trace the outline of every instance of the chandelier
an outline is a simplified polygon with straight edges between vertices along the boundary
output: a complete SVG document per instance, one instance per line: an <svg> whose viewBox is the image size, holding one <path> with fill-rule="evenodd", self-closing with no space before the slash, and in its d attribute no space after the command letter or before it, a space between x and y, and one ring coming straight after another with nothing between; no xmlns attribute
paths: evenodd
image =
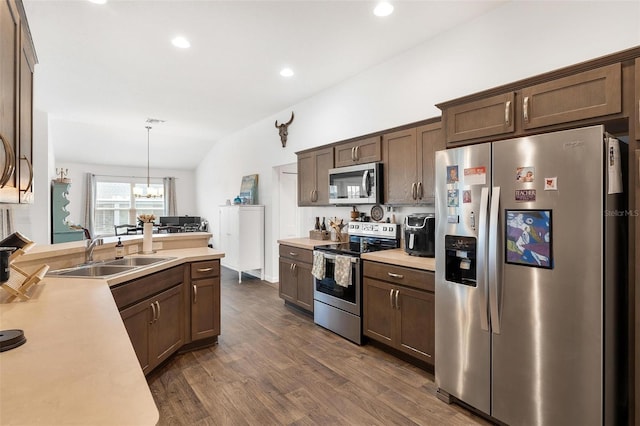
<svg viewBox="0 0 640 426"><path fill-rule="evenodd" d="M159 198L163 197L163 188L152 187L150 183L150 131L152 127L150 125L144 126L147 130L147 177L146 188L142 188L136 185L133 189L134 197L137 198ZM146 123L162 122L163 120L152 119L148 118Z"/></svg>

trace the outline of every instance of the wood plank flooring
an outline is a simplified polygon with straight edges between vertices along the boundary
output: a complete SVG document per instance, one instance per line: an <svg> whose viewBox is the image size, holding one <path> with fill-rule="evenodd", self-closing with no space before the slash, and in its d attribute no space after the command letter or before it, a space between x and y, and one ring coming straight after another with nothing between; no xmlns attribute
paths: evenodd
<svg viewBox="0 0 640 426"><path fill-rule="evenodd" d="M147 379L160 413L160 425L482 425L489 424L458 405L448 405L437 399L432 375L371 345L358 346L314 324L312 318L285 306L273 285L245 275L241 284L237 284L237 273L222 268L222 333L216 346L177 355Z"/></svg>

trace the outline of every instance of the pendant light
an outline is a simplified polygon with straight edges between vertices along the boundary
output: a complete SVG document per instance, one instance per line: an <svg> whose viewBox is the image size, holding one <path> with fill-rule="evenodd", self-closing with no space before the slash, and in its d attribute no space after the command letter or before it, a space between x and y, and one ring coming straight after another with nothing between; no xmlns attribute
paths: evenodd
<svg viewBox="0 0 640 426"><path fill-rule="evenodd" d="M134 187L134 196L137 198L159 198L163 197L163 188L156 189L151 187L150 180L150 131L152 127L150 125L144 126L147 130L147 184L145 190L140 190L138 186ZM156 122L162 122L162 120L147 119L147 123Z"/></svg>

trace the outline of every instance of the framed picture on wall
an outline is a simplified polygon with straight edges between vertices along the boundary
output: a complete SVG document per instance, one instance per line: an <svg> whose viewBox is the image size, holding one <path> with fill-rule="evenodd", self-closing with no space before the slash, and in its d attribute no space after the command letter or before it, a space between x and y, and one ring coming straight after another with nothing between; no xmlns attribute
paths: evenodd
<svg viewBox="0 0 640 426"><path fill-rule="evenodd" d="M239 195L242 201L242 204L258 204L258 174L243 176Z"/></svg>

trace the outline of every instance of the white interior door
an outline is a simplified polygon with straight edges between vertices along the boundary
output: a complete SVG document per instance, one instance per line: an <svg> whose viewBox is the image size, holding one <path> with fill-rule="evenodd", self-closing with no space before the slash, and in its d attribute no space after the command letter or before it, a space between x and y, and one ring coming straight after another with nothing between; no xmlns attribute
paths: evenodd
<svg viewBox="0 0 640 426"><path fill-rule="evenodd" d="M279 239L288 238L294 238L299 237L298 232L298 226L299 218L297 202L297 164L294 163L289 165L281 166L279 172Z"/></svg>

